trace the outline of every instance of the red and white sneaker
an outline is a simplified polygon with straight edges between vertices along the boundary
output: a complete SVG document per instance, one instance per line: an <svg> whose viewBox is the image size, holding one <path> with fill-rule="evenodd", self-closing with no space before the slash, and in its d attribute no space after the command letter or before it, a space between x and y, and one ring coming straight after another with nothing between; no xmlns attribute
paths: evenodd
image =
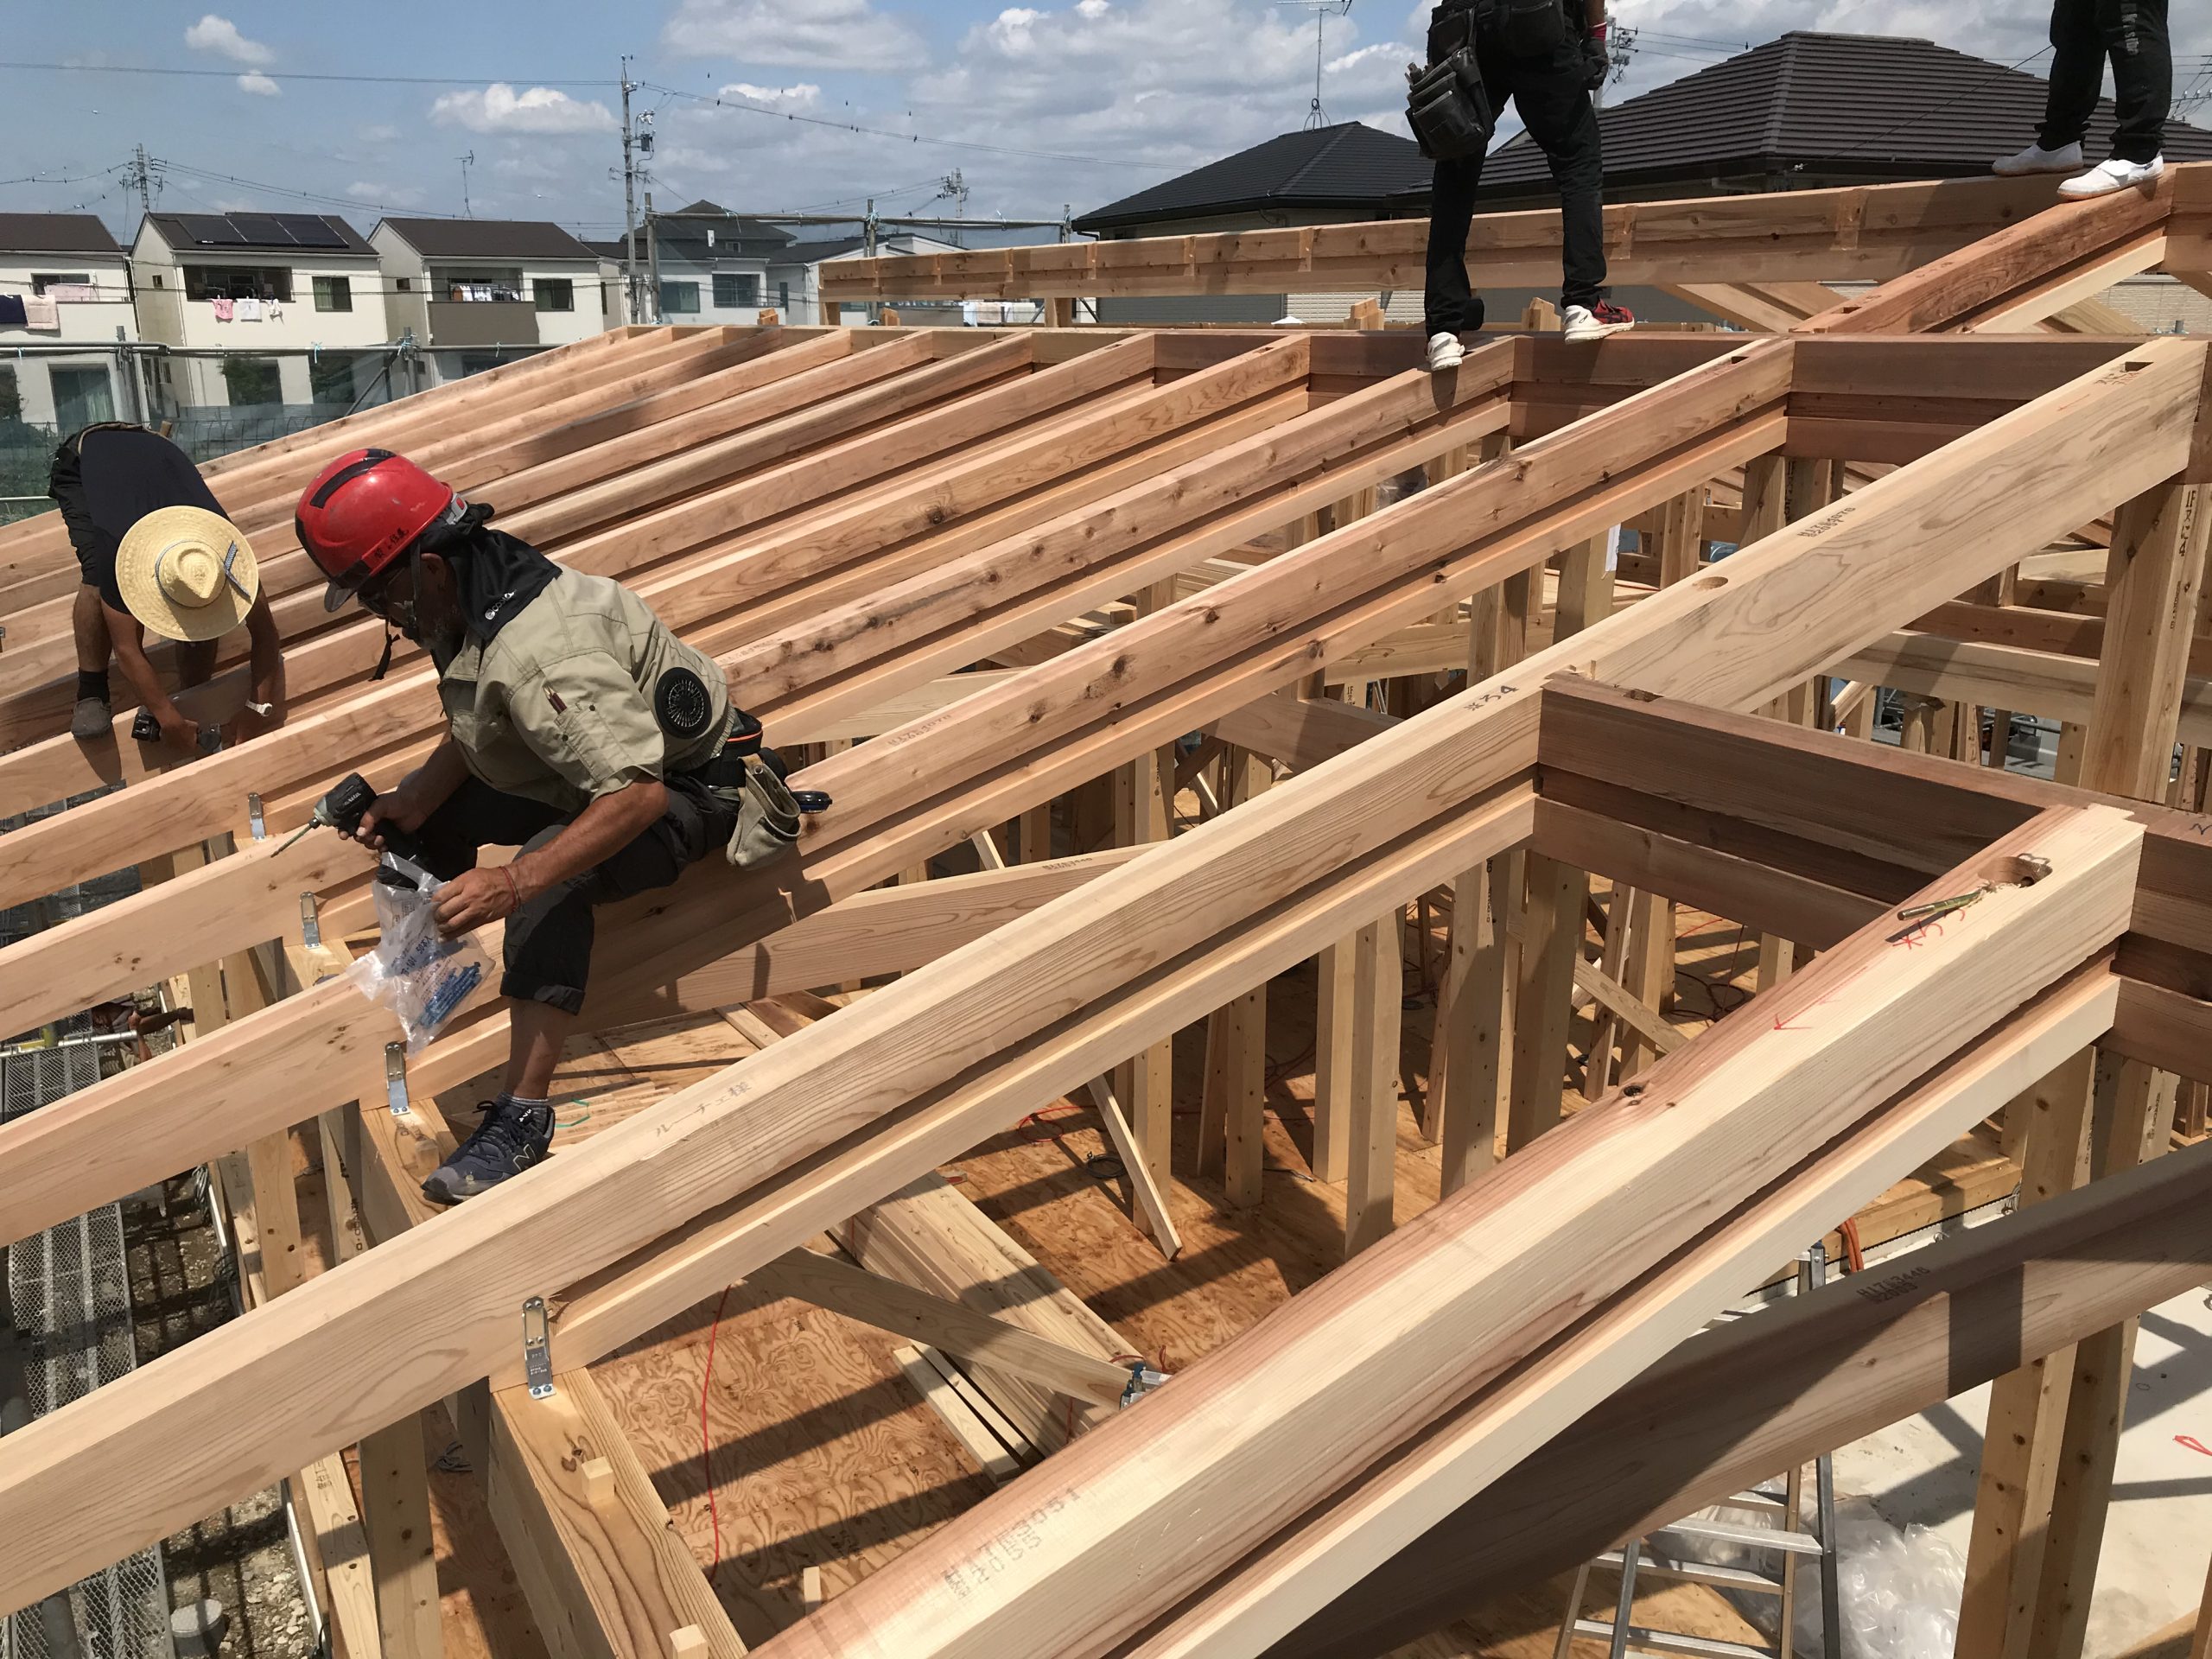
<svg viewBox="0 0 2212 1659"><path fill-rule="evenodd" d="M1565 339L1573 341L1598 340L1633 328L1636 320L1627 308L1607 301L1599 301L1593 306L1569 305L1561 313L1562 328Z"/></svg>

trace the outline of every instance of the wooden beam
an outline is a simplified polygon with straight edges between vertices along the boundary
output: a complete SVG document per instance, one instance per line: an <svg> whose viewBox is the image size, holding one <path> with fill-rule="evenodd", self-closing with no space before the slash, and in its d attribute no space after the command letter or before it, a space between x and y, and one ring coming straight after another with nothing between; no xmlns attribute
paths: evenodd
<svg viewBox="0 0 2212 1659"><path fill-rule="evenodd" d="M1364 1659L1474 1611L1492 1598L1541 1580L1632 1536L1924 1409L2133 1311L2193 1288L2212 1238L2212 1148L2199 1147L2003 1221L1942 1239L1910 1255L1693 1338L1269 1649L1267 1659ZM1624 1463L1618 1447L1633 1438L1648 1454Z"/></svg>
<svg viewBox="0 0 2212 1659"><path fill-rule="evenodd" d="M1072 1655L1103 1653L1270 1536L1419 1426L1425 1398L1444 1399L1497 1376L1631 1281L1649 1259L1694 1241L1699 1225L1666 1188L1683 1181L1707 1203L1741 1202L1766 1185L1773 1172L1754 1154L1770 1127L1796 1147L1815 1147L1942 1061L1961 1029L1981 1029L2115 938L2126 925L2141 831L2109 808L2047 814L1975 861L1974 870L2001 870L2023 854L2048 858L2052 875L1993 893L1973 908L1974 921L1908 952L1889 940L1895 924L1877 922L1777 990L1770 1022L1730 1022L1653 1072L1663 1110L1619 1095L1553 1132L1550 1154L1465 1188L1148 1399L925 1541L767 1649L780 1659L886 1647L915 1656L998 1652L1018 1620L1025 1644ZM1299 1580L1236 1610L1239 1631L1263 1636L1284 1630L1402 1539L1408 1539L1703 1321L1739 1289L1749 1261L1731 1251L1668 1312L1639 1304L1612 1337L1509 1387L1482 1436L1456 1459L1466 1483L1450 1503L1414 1497L1302 1562ZM1917 1160L1908 1153L1847 1182L1815 1181L1802 1211L1777 1219L1802 1237L1818 1206L1847 1210ZM1039 1543L1014 1560L979 1553L1018 1520ZM1376 1297L1391 1308L1395 1342L1362 1340ZM1111 1568L1135 1551L1153 1564L1141 1578ZM1471 1273L1436 1272L1439 1260L1483 1263ZM1244 1425L1236 1437L1218 1433L1224 1408ZM1302 1425L1331 1422L1325 1446ZM1622 1185L1592 1179L1603 1162ZM1940 877L1954 892L1971 870Z"/></svg>
<svg viewBox="0 0 2212 1659"><path fill-rule="evenodd" d="M1044 1383L1059 1392L1108 1406L1116 1404L1128 1381L1128 1370L935 1294L849 1265L838 1259L810 1250L788 1252L747 1278L774 1294L797 1298L925 1344Z"/></svg>
<svg viewBox="0 0 2212 1659"><path fill-rule="evenodd" d="M1615 283L1732 283L1882 278L1897 276L2048 207L2054 196L2049 179L1988 180L1789 192L1786 200L1763 195L1618 205L1605 211L1607 266ZM1426 220L1412 219L838 262L824 273L825 297L846 301L933 297L1002 298L1315 291L1359 292L1418 289L1424 275ZM1556 279L1559 265L1557 215L1534 212L1479 215L1471 230L1466 254L1472 279L1483 287L1541 287Z"/></svg>

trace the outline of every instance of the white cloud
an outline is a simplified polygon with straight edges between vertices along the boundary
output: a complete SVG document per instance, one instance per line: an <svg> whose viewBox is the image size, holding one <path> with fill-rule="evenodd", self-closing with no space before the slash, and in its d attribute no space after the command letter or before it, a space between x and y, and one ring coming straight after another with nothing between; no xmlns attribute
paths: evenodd
<svg viewBox="0 0 2212 1659"><path fill-rule="evenodd" d="M508 83L494 83L481 91L453 92L439 95L430 111L434 121L484 133L570 134L613 130L617 124L607 106L599 101L581 101L557 89L535 86L519 93Z"/></svg>
<svg viewBox="0 0 2212 1659"><path fill-rule="evenodd" d="M1109 0L1079 0L1075 10L1084 18L1095 20L1103 16L1109 9Z"/></svg>
<svg viewBox="0 0 2212 1659"><path fill-rule="evenodd" d="M671 52L687 56L728 56L746 63L889 73L909 73L927 59L928 47L920 35L901 19L876 10L868 0L683 0L663 29L662 42Z"/></svg>
<svg viewBox="0 0 2212 1659"><path fill-rule="evenodd" d="M718 88L716 96L785 109L811 107L819 104L822 89L818 85L803 82L783 87L766 87L746 82L736 82Z"/></svg>
<svg viewBox="0 0 2212 1659"><path fill-rule="evenodd" d="M368 181L357 181L346 186L345 195L361 201L408 207L420 207L426 199L424 192L416 188Z"/></svg>
<svg viewBox="0 0 2212 1659"><path fill-rule="evenodd" d="M239 63L252 66L266 66L275 61L275 54L268 45L244 36L229 19L208 13L184 31L185 44L194 49L210 51Z"/></svg>
<svg viewBox="0 0 2212 1659"><path fill-rule="evenodd" d="M388 143L397 140L401 135L398 127L389 124L379 124L362 127L359 131L359 137L363 142L374 144Z"/></svg>
<svg viewBox="0 0 2212 1659"><path fill-rule="evenodd" d="M237 84L240 90L252 95L273 98L282 96L282 89L276 82L265 74L256 73L247 73L237 76Z"/></svg>

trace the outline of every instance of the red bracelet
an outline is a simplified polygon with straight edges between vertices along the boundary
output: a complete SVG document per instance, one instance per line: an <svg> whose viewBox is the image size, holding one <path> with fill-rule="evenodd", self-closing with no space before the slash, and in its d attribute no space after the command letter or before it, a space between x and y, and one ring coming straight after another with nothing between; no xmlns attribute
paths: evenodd
<svg viewBox="0 0 2212 1659"><path fill-rule="evenodd" d="M513 910L518 911L521 904L518 885L511 864L500 867L510 890Z"/></svg>
<svg viewBox="0 0 2212 1659"><path fill-rule="evenodd" d="M1603 41L1608 38L1608 24L1601 22L1587 29L1586 37Z"/></svg>

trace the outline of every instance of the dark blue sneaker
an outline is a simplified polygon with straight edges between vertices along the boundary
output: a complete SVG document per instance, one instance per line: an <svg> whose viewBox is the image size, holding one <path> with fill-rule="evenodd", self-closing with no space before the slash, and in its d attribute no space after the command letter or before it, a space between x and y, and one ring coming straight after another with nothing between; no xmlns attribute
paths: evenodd
<svg viewBox="0 0 2212 1659"><path fill-rule="evenodd" d="M524 1107L502 1099L491 1103L481 1122L422 1185L425 1197L440 1205L451 1205L476 1195L536 1165L547 1156L553 1133L554 1116L550 1103Z"/></svg>

